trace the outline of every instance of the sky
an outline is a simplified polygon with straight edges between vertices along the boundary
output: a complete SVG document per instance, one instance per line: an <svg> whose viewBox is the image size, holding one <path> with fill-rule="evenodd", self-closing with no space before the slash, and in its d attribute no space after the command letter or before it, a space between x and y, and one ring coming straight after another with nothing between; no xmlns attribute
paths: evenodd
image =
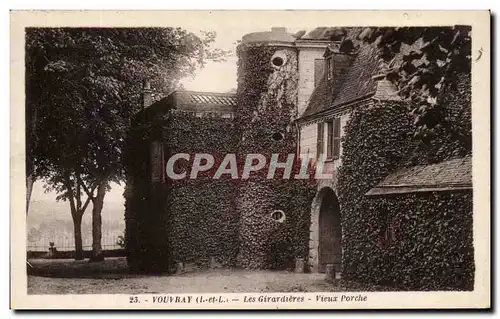
<svg viewBox="0 0 500 319"><path fill-rule="evenodd" d="M238 41L246 34L253 32L266 31L270 31L272 26L256 29L254 25L245 27L241 26L229 29L218 27L213 28L213 31L217 32L217 38L211 47L231 51L231 54L227 57L225 62L210 62L202 69L198 69L193 78L187 78L181 81L186 90L213 92L220 92L224 93L236 88L237 84L237 65L236 46ZM288 29L288 31L295 33L298 28Z"/></svg>
<svg viewBox="0 0 500 319"><path fill-rule="evenodd" d="M181 81L182 84L186 90L212 92L220 92L224 93L236 88L237 84L236 85L237 59L235 54L233 51L232 54L226 58L226 62L208 62L206 66L202 69L199 69L193 78L186 78Z"/></svg>
<svg viewBox="0 0 500 319"><path fill-rule="evenodd" d="M185 78L181 82L186 90L217 92L227 92L232 89L236 89L236 81L237 61L235 49L236 43L243 35L253 30L231 30L216 28L217 36L216 40L212 45L213 47L231 51L225 62L208 62L203 69L198 69L193 77ZM43 182L37 181L34 186L32 194L30 212L37 211L37 201L55 201L57 194L54 192L44 193ZM112 184L111 191L106 194L105 202L124 203L123 195L124 189L124 185ZM199 30L188 30L197 34Z"/></svg>
<svg viewBox="0 0 500 319"><path fill-rule="evenodd" d="M256 28L255 24L242 23L229 28L224 25L217 25L213 24L203 30L207 31L215 31L217 35L215 42L212 44L213 48L218 48L231 51L231 53L224 62L208 62L203 69L198 69L193 77L185 78L181 82L186 90L216 92L227 92L232 89L236 89L237 83L237 62L236 49L237 41L241 40L242 36L251 32L268 31L275 25L264 26L260 25ZM31 199L33 208L30 208L30 212L36 210L37 201L55 201L56 194L54 192L48 193L44 193L43 182L37 181L34 186ZM111 191L106 194L105 202L124 203L123 193L124 189L123 185L112 184ZM296 27L294 28L287 28L288 32L294 33L301 29ZM186 27L188 31L198 34L200 30L192 28Z"/></svg>

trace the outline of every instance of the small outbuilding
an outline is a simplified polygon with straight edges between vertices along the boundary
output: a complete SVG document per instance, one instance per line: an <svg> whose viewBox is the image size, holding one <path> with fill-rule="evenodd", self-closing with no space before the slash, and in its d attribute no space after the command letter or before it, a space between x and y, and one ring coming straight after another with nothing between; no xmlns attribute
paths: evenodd
<svg viewBox="0 0 500 319"><path fill-rule="evenodd" d="M372 199L379 225L378 248L372 258L385 261L386 270L380 281L392 286L413 290L474 290L474 261L473 228L472 158L468 156L428 165L422 165L399 169L391 174L365 194Z"/></svg>
<svg viewBox="0 0 500 319"><path fill-rule="evenodd" d="M366 193L366 196L376 196L413 193L428 192L434 192L472 190L472 157L465 157L429 165L422 165L400 169L386 177L383 181Z"/></svg>

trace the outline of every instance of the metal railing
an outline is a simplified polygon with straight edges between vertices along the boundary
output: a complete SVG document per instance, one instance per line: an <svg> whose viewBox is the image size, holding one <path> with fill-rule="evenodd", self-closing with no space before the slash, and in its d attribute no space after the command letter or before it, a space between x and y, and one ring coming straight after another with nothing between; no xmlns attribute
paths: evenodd
<svg viewBox="0 0 500 319"><path fill-rule="evenodd" d="M48 252L50 247L49 243L45 244L47 245L27 245L27 251L40 252ZM72 245L58 246L56 243L54 246L57 250L58 251L74 251L76 246ZM103 250L114 250L123 249L117 244L103 244L102 247ZM90 251L92 250L92 246L90 245L84 245L83 248L84 251Z"/></svg>

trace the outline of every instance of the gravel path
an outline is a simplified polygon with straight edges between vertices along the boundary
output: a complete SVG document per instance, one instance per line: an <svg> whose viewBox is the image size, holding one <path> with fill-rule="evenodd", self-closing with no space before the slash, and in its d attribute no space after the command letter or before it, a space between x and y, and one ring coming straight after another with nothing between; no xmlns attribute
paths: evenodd
<svg viewBox="0 0 500 319"><path fill-rule="evenodd" d="M153 293L216 293L225 292L229 293L240 292L310 292L333 291L343 291L345 288L324 281L324 274L299 274L281 271L252 271L221 269L167 276L141 276L133 277L129 276L115 279L61 278L55 278L32 276L28 276L28 294L130 294Z"/></svg>
<svg viewBox="0 0 500 319"><path fill-rule="evenodd" d="M192 269L181 275L159 276L129 275L125 258L107 258L104 262L96 263L89 263L88 260L80 261L65 259L46 260L48 259L29 260L37 271L28 276L28 294L130 294L157 293L219 293L258 292L323 292L346 291L373 291L388 290L387 288L370 286L338 279L331 283L324 281L325 275L317 273L296 273L284 271L247 271L240 269Z"/></svg>

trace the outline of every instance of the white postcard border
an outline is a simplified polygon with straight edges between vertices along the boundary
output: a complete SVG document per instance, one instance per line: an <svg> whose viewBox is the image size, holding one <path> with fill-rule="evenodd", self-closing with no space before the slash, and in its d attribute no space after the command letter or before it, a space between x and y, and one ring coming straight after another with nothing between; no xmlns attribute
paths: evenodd
<svg viewBox="0 0 500 319"><path fill-rule="evenodd" d="M11 234L11 307L17 309L151 309L155 308L176 309L330 309L473 308L485 308L490 306L490 157L490 13L486 11L186 11L96 11L11 11L10 18L10 79L11 141L10 150ZM129 303L129 295L27 295L26 254L25 170L24 89L24 28L30 26L93 26L97 27L152 26L191 26L200 30L209 29L214 23L225 24L258 24L258 30L265 26L288 26L291 21L305 28L321 25L360 26L434 26L462 24L472 26L472 104L473 150L474 245L475 251L475 290L470 292L373 292L351 293L291 293L179 294L179 296L219 296L240 301L226 303L203 303L175 304L143 302L139 303ZM244 302L244 296L297 296L305 298L305 302L284 303ZM367 302L319 303L314 301L317 295L340 296L344 294L367 296ZM151 299L151 295L136 295L143 300Z"/></svg>

